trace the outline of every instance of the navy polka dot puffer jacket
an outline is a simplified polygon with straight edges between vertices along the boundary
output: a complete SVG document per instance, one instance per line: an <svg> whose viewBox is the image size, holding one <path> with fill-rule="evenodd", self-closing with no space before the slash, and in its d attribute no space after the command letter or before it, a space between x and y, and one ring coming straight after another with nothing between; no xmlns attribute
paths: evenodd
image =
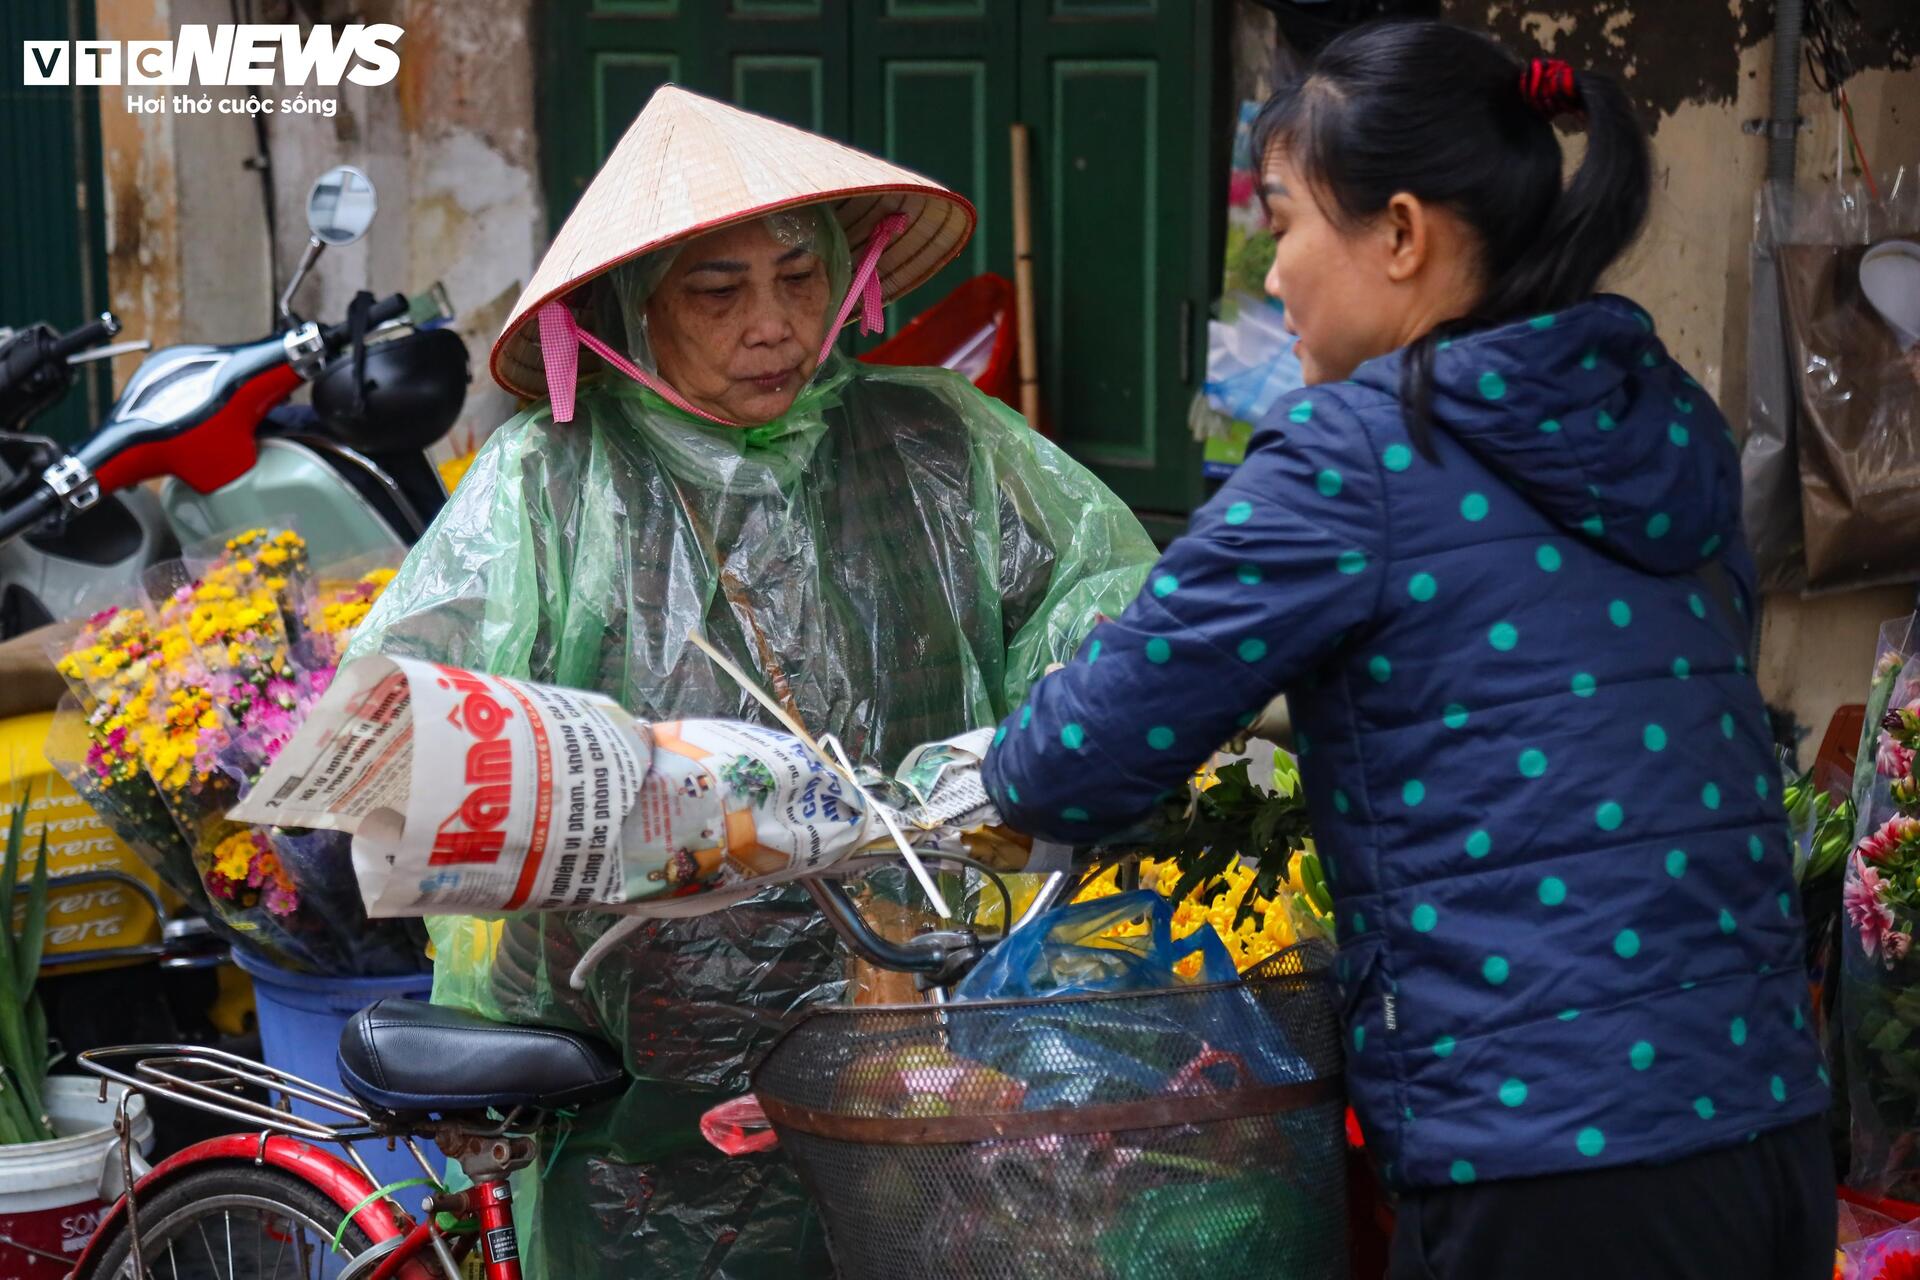
<svg viewBox="0 0 1920 1280"><path fill-rule="evenodd" d="M1825 1110L1829 1083L1809 1027L1800 919L1766 711L1747 661L1756 578L1742 535L1736 445L1711 399L1666 353L1640 307L1606 295L1573 308L1456 340L1437 351L1432 457L1414 447L1399 402L1400 354L1368 362L1350 380L1294 392L1258 427L1245 463L1170 548L1122 618L1097 626L1073 662L1040 682L999 732L985 768L989 791L1016 828L1078 844L1129 825L1280 691L1288 695L1318 843L1336 899L1351 1096L1389 1179L1418 1188L1677 1159L1787 1125Z"/></svg>

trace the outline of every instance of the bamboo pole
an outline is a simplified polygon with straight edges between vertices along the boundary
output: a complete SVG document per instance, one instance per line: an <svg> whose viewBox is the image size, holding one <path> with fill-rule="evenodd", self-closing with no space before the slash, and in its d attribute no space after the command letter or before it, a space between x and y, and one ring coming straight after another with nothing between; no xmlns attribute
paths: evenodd
<svg viewBox="0 0 1920 1280"><path fill-rule="evenodd" d="M1037 324L1033 272L1028 129L1023 123L1014 123L1011 129L1013 233L1014 231L1019 374L1022 412L1034 430L1040 427L1037 344Z"/></svg>

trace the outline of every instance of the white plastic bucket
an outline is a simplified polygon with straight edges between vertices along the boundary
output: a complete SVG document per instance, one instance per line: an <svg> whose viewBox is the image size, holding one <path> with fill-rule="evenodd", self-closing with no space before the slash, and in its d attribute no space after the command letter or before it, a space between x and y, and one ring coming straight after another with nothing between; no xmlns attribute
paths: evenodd
<svg viewBox="0 0 1920 1280"><path fill-rule="evenodd" d="M58 1280L68 1272L104 1214L103 1183L116 1193L122 1181L113 1123L122 1086L112 1085L106 1102L99 1101L100 1081L92 1077L56 1076L47 1082L46 1106L57 1136L53 1141L0 1146L0 1234L32 1249L64 1259L61 1264L0 1242L0 1275L10 1280ZM128 1108L138 1151L151 1151L154 1125L143 1098L135 1098Z"/></svg>

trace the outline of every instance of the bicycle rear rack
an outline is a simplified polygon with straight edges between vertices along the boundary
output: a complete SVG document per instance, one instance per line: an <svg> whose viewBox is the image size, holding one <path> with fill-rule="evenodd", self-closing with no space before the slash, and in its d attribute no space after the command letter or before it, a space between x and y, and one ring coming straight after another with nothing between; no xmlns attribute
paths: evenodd
<svg viewBox="0 0 1920 1280"><path fill-rule="evenodd" d="M410 1135L379 1132L371 1115L351 1097L273 1067L213 1047L178 1044L147 1044L105 1047L81 1052L76 1058L85 1069L101 1077L101 1101L107 1100L109 1081L127 1086L121 1105L124 1119L125 1098L138 1094L161 1097L242 1124L247 1131L259 1130L263 1146L270 1133L340 1146L357 1169L375 1188L382 1184L355 1149L357 1141L403 1142L435 1189L441 1187L440 1178ZM292 1111L295 1102L341 1117L342 1123L331 1123ZM266 1100L247 1094L248 1088L266 1093ZM131 1066L117 1065L123 1059L132 1059ZM127 1178L129 1192L134 1182L129 1171Z"/></svg>

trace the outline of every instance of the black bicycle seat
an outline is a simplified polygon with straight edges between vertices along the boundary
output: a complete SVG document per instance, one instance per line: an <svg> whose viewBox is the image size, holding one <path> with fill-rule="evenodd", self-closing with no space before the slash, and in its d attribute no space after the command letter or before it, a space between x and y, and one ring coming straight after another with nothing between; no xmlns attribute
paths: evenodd
<svg viewBox="0 0 1920 1280"><path fill-rule="evenodd" d="M348 1092L371 1108L400 1117L461 1114L524 1107L553 1110L589 1104L619 1092L627 1080L619 1057L602 1042L561 1030L498 1023L463 1011L407 999L386 998L354 1014L341 1034L337 1069Z"/></svg>

